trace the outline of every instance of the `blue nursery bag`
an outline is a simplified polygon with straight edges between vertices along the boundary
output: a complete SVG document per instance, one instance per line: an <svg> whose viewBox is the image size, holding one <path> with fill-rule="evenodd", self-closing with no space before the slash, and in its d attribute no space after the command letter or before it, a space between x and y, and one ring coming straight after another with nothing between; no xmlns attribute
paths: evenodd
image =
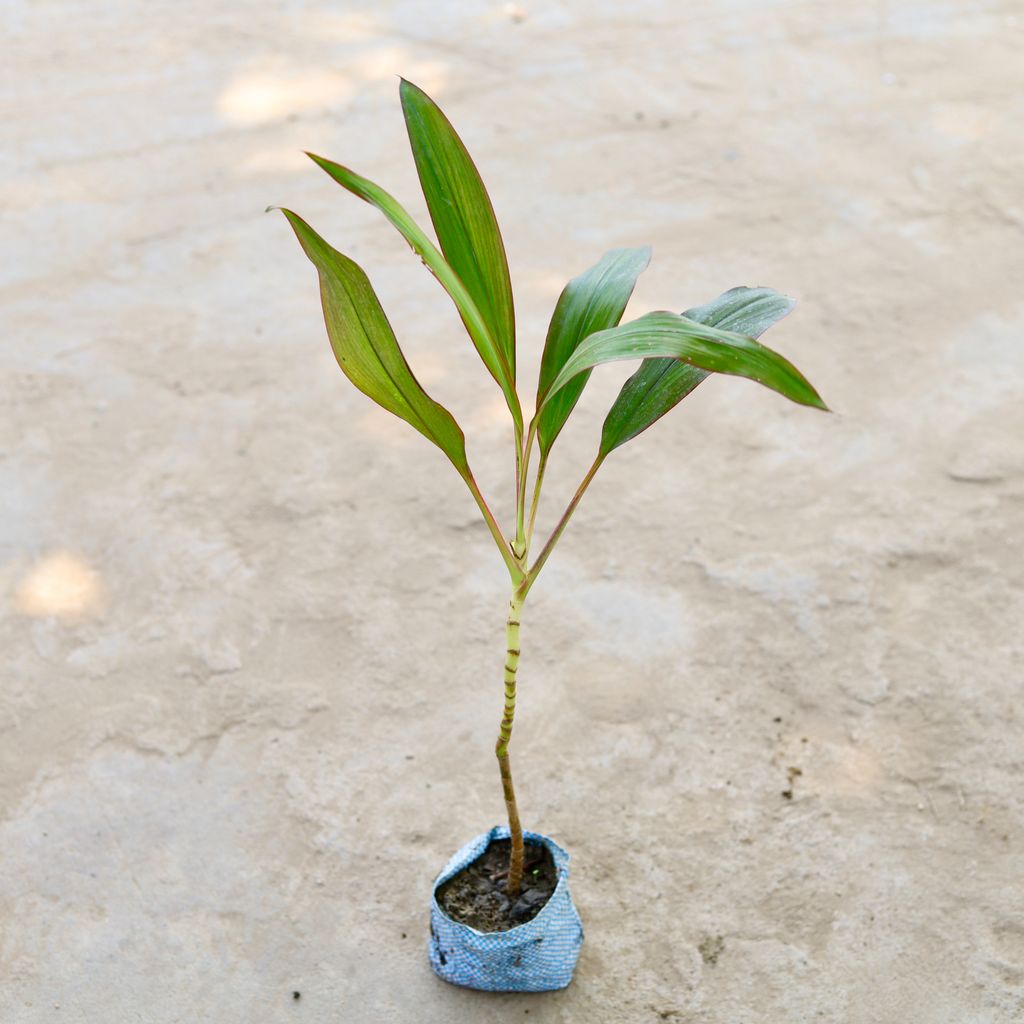
<svg viewBox="0 0 1024 1024"><path fill-rule="evenodd" d="M453 920L438 906L437 895L439 887L480 857L493 840L509 838L508 826L496 826L463 846L451 859L434 882L431 907L430 962L435 973L445 981L477 990L534 992L561 989L570 984L583 940L581 920L571 898L568 885L569 854L549 838L536 833L524 832L524 840L544 846L551 853L558 875L556 887L545 905L533 919L505 931L483 932Z"/></svg>

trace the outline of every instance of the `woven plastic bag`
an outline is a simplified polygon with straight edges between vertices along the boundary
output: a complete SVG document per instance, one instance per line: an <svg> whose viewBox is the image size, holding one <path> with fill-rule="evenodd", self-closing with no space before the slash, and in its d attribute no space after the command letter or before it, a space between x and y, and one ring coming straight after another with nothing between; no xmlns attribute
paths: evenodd
<svg viewBox="0 0 1024 1024"><path fill-rule="evenodd" d="M582 922L570 896L568 884L569 854L549 838L538 833L524 832L524 839L544 846L551 852L558 875L556 888L545 905L533 919L506 931L482 932L451 919L441 909L437 900L438 888L481 855L493 839L508 839L508 826L496 826L467 843L451 859L434 882L431 908L430 963L437 976L456 985L486 991L549 991L566 987L571 981L583 940Z"/></svg>

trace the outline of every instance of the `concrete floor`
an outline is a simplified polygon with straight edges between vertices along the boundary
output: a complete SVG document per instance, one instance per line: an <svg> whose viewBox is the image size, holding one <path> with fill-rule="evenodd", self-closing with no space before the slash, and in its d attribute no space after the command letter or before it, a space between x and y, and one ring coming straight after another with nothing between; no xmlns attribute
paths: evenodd
<svg viewBox="0 0 1024 1024"><path fill-rule="evenodd" d="M1019 700L1024 666L1023 8L1016 2L750 3L427 4L14 2L3 5L0 311L0 1022L153 1022L686 1022L690 1024L1003 1024L1024 1018L1024 744ZM397 102L398 72L438 97L476 156L504 228L518 299L521 379L529 399L549 312L563 283L613 246L652 243L656 253L627 315L703 302L734 284L772 284L801 303L766 339L804 369L836 411L830 417L798 408L742 380L716 379L605 465L526 607L515 757L524 822L568 846L587 939L574 986L548 996L482 996L436 981L424 958L429 883L453 849L503 816L492 748L500 707L504 573L470 498L438 452L353 390L334 366L319 315L315 277L271 203L288 203L367 269L420 379L466 428L474 471L506 521L510 502L510 436L502 404L443 294L380 216L330 183L300 152L319 150L382 182L425 220ZM629 366L597 371L552 460L541 528L551 525L591 459L604 413Z"/></svg>

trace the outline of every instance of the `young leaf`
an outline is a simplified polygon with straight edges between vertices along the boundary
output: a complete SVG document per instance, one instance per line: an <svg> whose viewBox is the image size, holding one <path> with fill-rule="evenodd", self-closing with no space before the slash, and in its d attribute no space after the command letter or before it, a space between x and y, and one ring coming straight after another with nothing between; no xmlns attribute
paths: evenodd
<svg viewBox="0 0 1024 1024"><path fill-rule="evenodd" d="M568 283L559 297L548 330L540 370L537 404L567 360L581 342L591 334L618 324L638 277L648 265L651 252L649 247L630 249L616 249L605 254L598 263ZM590 375L589 369L575 377L555 395L538 418L537 435L542 455L546 456L581 394Z"/></svg>
<svg viewBox="0 0 1024 1024"><path fill-rule="evenodd" d="M426 394L408 366L367 276L358 265L328 244L302 219L289 210L283 210L303 249L319 273L323 312L331 345L341 369L357 388L383 407L406 421L441 448L465 479L471 476L466 456L464 435L451 414Z"/></svg>
<svg viewBox="0 0 1024 1024"><path fill-rule="evenodd" d="M603 456L637 435L674 407L708 376L709 372L673 358L646 359L623 386L604 423L600 451ZM792 309L793 301L771 289L739 287L729 290L707 304L684 311L683 316L698 323L730 330L756 339L769 327Z"/></svg>
<svg viewBox="0 0 1024 1024"><path fill-rule="evenodd" d="M376 184L341 165L311 153L306 154L344 188L379 209L400 233L449 294L456 306L471 338L486 367L502 389L517 427L522 428L522 412L514 384L514 375L503 350L498 344L479 307L456 272L435 245L397 200Z"/></svg>
<svg viewBox="0 0 1024 1024"><path fill-rule="evenodd" d="M823 409L827 408L817 393L796 368L781 356L749 337L701 324L671 312L653 312L627 324L593 334L582 342L557 375L544 397L545 404L576 375L603 363L634 358L669 357L682 360L701 369L746 377L761 383L798 403Z"/></svg>
<svg viewBox="0 0 1024 1024"><path fill-rule="evenodd" d="M492 206L479 174L463 143L439 107L418 87L403 79L400 86L400 95L409 138L421 185L442 251L474 299L505 358L514 386L516 361L513 299L506 255Z"/></svg>

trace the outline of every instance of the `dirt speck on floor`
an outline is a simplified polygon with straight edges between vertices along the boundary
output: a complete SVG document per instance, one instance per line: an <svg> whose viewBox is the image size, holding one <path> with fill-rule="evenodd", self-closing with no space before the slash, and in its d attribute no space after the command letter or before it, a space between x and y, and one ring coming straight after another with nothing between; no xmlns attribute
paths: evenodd
<svg viewBox="0 0 1024 1024"><path fill-rule="evenodd" d="M702 938L698 945L698 950L704 963L710 966L716 965L725 948L724 938L720 935L715 935Z"/></svg>

